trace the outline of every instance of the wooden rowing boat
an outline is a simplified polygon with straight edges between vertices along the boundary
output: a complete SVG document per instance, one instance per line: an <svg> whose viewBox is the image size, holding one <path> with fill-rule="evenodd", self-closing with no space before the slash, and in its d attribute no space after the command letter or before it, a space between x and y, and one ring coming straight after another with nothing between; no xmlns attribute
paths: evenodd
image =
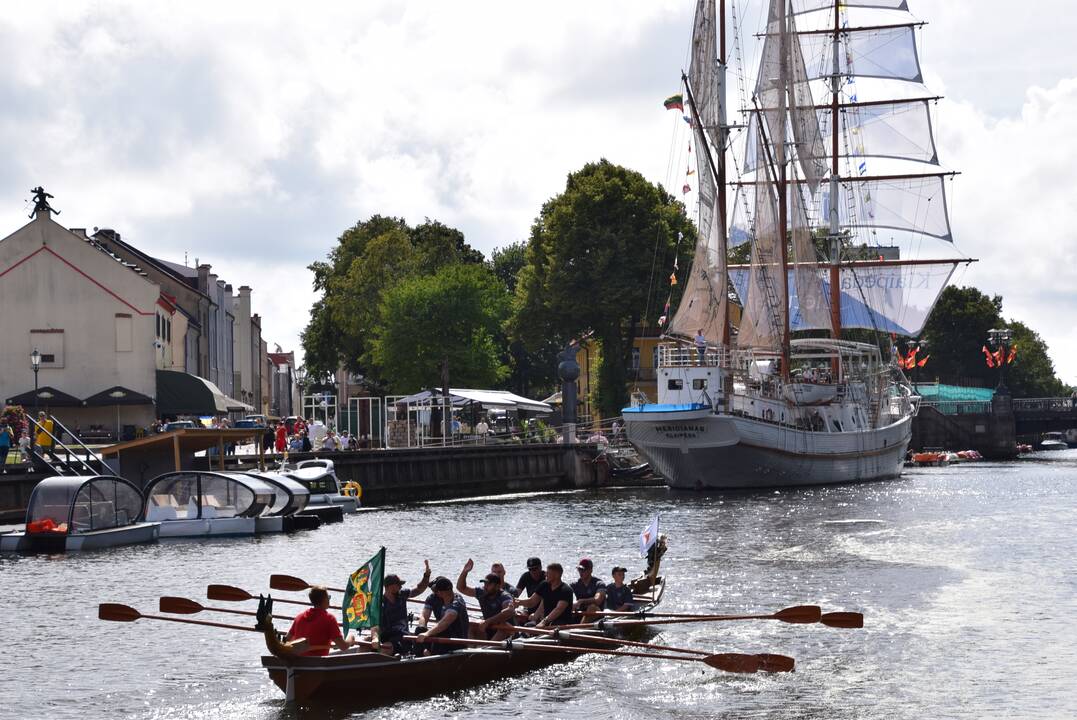
<svg viewBox="0 0 1077 720"><path fill-rule="evenodd" d="M442 655L419 657L392 656L368 651L347 651L320 657L290 654L269 622L261 623L269 654L260 658L272 681L285 693L287 700L306 705L344 705L357 708L375 706L402 699L416 699L467 688L573 660L580 655L574 648L611 648L611 643L588 642L588 637L628 637L643 631L636 625L618 627L630 618L604 619L592 630L574 630L568 638L528 638L509 641L498 647L466 648ZM659 567L666 545L663 536L652 551L647 571L630 583L641 612L651 611L659 604L665 589L665 580L659 574ZM562 653L549 650L557 647Z"/></svg>

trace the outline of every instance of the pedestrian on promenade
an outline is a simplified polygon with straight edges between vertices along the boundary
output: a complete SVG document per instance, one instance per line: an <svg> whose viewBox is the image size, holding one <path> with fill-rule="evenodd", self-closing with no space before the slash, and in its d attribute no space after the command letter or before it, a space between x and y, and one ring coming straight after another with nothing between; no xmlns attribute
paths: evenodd
<svg viewBox="0 0 1077 720"><path fill-rule="evenodd" d="M0 472L6 473L6 469L7 457L14 443L13 433L10 427L5 423L0 425Z"/></svg>
<svg viewBox="0 0 1077 720"><path fill-rule="evenodd" d="M704 365L705 357L707 346L707 341L702 328L697 331L697 334L694 339L695 344L698 356L699 365Z"/></svg>
<svg viewBox="0 0 1077 720"><path fill-rule="evenodd" d="M28 430L19 433L18 444L21 456L21 461L25 463L29 462L30 458L30 450L31 442Z"/></svg>
<svg viewBox="0 0 1077 720"><path fill-rule="evenodd" d="M283 424L277 424L275 430L275 446L276 452L280 453L284 452L287 447L287 434L286 429Z"/></svg>
<svg viewBox="0 0 1077 720"><path fill-rule="evenodd" d="M45 454L51 453L53 442L53 437L54 425L53 421L46 416L45 412L42 411L38 413L37 428L34 443L40 453Z"/></svg>

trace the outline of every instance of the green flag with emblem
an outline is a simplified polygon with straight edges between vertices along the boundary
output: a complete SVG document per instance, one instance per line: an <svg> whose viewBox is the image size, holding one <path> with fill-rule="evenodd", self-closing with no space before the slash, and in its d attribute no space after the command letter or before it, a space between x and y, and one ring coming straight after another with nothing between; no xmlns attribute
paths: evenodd
<svg viewBox="0 0 1077 720"><path fill-rule="evenodd" d="M383 546L377 553L355 571L349 578L342 605L343 623L343 630L345 634L352 629L359 630L380 625L381 596L384 572L385 549Z"/></svg>

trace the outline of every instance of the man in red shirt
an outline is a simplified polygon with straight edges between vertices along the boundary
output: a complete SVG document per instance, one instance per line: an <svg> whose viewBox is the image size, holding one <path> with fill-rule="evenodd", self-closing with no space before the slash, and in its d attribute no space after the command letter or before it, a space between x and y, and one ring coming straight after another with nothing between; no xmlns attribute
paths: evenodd
<svg viewBox="0 0 1077 720"><path fill-rule="evenodd" d="M329 593L325 587L316 586L311 588L308 596L312 607L303 611L295 618L287 635L287 641L306 639L308 646L301 654L305 656L328 656L331 645L335 645L338 649L343 650L354 645L354 638L343 639L340 627L335 618L326 611L330 605Z"/></svg>

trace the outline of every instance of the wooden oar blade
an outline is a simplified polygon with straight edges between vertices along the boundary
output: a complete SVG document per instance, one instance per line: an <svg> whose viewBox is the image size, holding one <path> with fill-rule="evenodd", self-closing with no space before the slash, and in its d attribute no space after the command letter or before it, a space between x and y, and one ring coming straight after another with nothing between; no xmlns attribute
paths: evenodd
<svg viewBox="0 0 1077 720"><path fill-rule="evenodd" d="M123 622L130 622L138 620L142 616L138 611L131 607L126 605L114 603L100 603L98 616L100 620Z"/></svg>
<svg viewBox="0 0 1077 720"><path fill-rule="evenodd" d="M159 611L172 614L195 614L200 612L204 609L202 605L194 601L185 598L170 596L164 596L159 599Z"/></svg>
<svg viewBox="0 0 1077 720"><path fill-rule="evenodd" d="M297 592L305 590L311 587L307 582L299 578L293 576L281 574L274 574L270 576L270 589L293 592Z"/></svg>
<svg viewBox="0 0 1077 720"><path fill-rule="evenodd" d="M716 668L727 672L742 673L755 673L760 669L761 663L759 656L755 655L732 653L723 653L708 656L702 659L706 664Z"/></svg>
<svg viewBox="0 0 1077 720"><path fill-rule="evenodd" d="M236 587L225 585L212 584L207 587L207 598L213 600L234 602L254 599L252 595L246 591Z"/></svg>
<svg viewBox="0 0 1077 720"><path fill-rule="evenodd" d="M786 608L774 614L773 618L788 623L799 624L807 624L819 622L822 615L821 607L813 605L803 605Z"/></svg>
<svg viewBox="0 0 1077 720"><path fill-rule="evenodd" d="M792 657L774 654L759 654L755 656L760 660L759 669L766 672L793 672L795 665L795 661Z"/></svg>
<svg viewBox="0 0 1077 720"><path fill-rule="evenodd" d="M820 623L830 627L858 629L864 626L863 614L855 612L832 612L821 615Z"/></svg>

